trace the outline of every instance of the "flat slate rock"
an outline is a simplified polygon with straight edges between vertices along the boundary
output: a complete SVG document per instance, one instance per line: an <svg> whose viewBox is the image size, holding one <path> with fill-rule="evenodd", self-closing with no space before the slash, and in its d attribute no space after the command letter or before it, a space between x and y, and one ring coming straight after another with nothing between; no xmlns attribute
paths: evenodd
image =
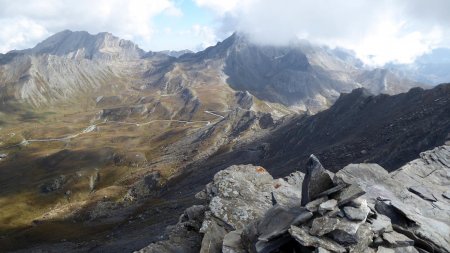
<svg viewBox="0 0 450 253"><path fill-rule="evenodd" d="M365 220L367 217L367 213L365 209L361 207L357 208L349 206L345 206L343 209L344 212L346 217L351 220L360 221Z"/></svg>
<svg viewBox="0 0 450 253"><path fill-rule="evenodd" d="M258 231L260 235L257 240L264 241L268 241L285 233L296 220L299 216L303 214L306 222L307 217L312 217L312 213L303 208L289 208L284 206L276 205L269 209L261 220L258 224Z"/></svg>
<svg viewBox="0 0 450 253"><path fill-rule="evenodd" d="M390 218L382 214L377 214L377 215L376 219L373 220L371 225L372 229L375 233L380 234L386 232L392 232L393 230L393 229Z"/></svg>
<svg viewBox="0 0 450 253"><path fill-rule="evenodd" d="M300 244L306 247L317 247L315 248L321 247L327 250L334 252L342 253L346 252L346 249L342 246L331 240L326 238L321 238L310 235L304 228L297 227L295 226L290 226L292 227L288 230L292 237Z"/></svg>
<svg viewBox="0 0 450 253"><path fill-rule="evenodd" d="M336 218L332 218L327 216L322 216L324 217L320 217L313 220L310 231L308 232L312 235L317 236L322 236L336 229L337 225L340 223L340 219Z"/></svg>
<svg viewBox="0 0 450 253"><path fill-rule="evenodd" d="M320 204L319 207L318 212L323 215L325 212L334 210L336 208L338 201L334 199L330 199Z"/></svg>
<svg viewBox="0 0 450 253"><path fill-rule="evenodd" d="M382 234L383 239L391 246L393 247L412 246L414 245L414 241L408 237L402 234L395 231L391 231L393 232L387 232Z"/></svg>
<svg viewBox="0 0 450 253"><path fill-rule="evenodd" d="M334 187L327 190L317 195L316 198L319 198L330 195L337 192L341 190L347 186L346 184L339 184L335 186Z"/></svg>
<svg viewBox="0 0 450 253"><path fill-rule="evenodd" d="M320 204L328 200L328 198L327 196L323 196L325 197L318 198L310 202L305 205L306 209L312 212L317 212Z"/></svg>
<svg viewBox="0 0 450 253"><path fill-rule="evenodd" d="M315 155L311 155L307 163L306 172L304 180L302 184L302 196L301 205L304 206L311 201L315 199L318 195L327 190L334 187L334 185L330 175L325 169Z"/></svg>
<svg viewBox="0 0 450 253"><path fill-rule="evenodd" d="M345 188L341 191L333 195L332 197L338 201L337 205L340 206L344 205L361 196L365 194L365 191L359 186L355 184L354 184Z"/></svg>

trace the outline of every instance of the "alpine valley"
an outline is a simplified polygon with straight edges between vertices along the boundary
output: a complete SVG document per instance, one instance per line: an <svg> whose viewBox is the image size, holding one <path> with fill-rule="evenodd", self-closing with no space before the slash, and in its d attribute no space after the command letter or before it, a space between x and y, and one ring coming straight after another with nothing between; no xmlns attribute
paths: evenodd
<svg viewBox="0 0 450 253"><path fill-rule="evenodd" d="M410 238L422 252L450 252L450 193L444 189L450 184L450 84L437 84L449 82L448 59L437 59L436 50L410 65L390 64L382 68L366 66L349 50L323 46L300 40L283 47L255 44L245 34L235 33L216 45L199 52L177 51L146 52L130 41L118 38L109 33L92 34L65 30L50 37L30 49L12 51L0 55L0 251L34 252L163 252L253 252L251 247L234 248L224 235L241 230L256 220L264 223L265 212L271 213L271 199L280 195L277 206L289 195L302 196L301 181L316 167L329 169L326 173L335 175L329 188L338 187L337 194L348 188L360 181L369 207L383 194L394 202L403 198L419 198L419 202L408 200L404 206L394 208L403 214L391 217L393 224L397 216L409 225L394 230ZM334 238L341 245L330 247L316 242L304 246L312 250L321 247L332 252L351 249L347 244ZM280 232L297 240L304 228L291 227ZM244 210L249 217L217 214L226 208ZM390 243L388 235L378 231L380 240L389 241L381 246L391 248L414 245ZM369 220L387 214L377 210L362 219L361 226L371 226ZM236 198L225 201L230 193L221 188L224 184L235 184ZM258 246L255 252L304 252L282 248L283 244L273 251ZM294 172L301 176L275 180L270 176L285 177ZM430 209L420 214L409 212L425 206ZM431 232L428 222L435 222L439 228ZM225 199L221 205L212 201L218 196ZM273 236L263 242L273 247ZM369 243L363 250L350 252L365 252L374 245ZM278 232L269 224L265 231ZM328 195L329 200L339 200L338 196ZM431 208L440 215L433 218ZM285 193L278 188L286 184ZM213 248L205 248L208 241ZM412 181L401 181L410 176Z"/></svg>

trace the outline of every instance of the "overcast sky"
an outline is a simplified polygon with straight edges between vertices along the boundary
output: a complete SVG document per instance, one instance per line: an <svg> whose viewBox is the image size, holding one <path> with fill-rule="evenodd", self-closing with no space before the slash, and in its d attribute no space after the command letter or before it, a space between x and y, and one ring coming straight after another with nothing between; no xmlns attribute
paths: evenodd
<svg viewBox="0 0 450 253"><path fill-rule="evenodd" d="M29 48L51 35L64 29L81 30L96 33L106 31L135 42L143 49L155 51L170 49L179 50L183 49L200 50L225 38L235 31L247 33L254 42L264 44L285 45L297 38L305 39L334 47L339 46L354 50L359 57L369 64L379 65L392 61L407 63L413 61L416 57L437 47L450 47L450 0L280 0L38 0L0 0L0 52L4 53L10 50Z"/></svg>

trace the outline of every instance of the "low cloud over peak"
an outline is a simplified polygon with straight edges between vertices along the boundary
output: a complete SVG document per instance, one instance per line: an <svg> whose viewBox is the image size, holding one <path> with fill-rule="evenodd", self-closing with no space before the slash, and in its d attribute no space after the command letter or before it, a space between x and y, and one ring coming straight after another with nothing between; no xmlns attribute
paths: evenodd
<svg viewBox="0 0 450 253"><path fill-rule="evenodd" d="M410 63L418 56L430 51L432 48L449 45L449 30L448 25L450 18L445 12L450 9L450 2L443 0L422 1L416 0L400 0L394 1L382 0L378 1L364 0L319 0L315 1L299 0L247 0L236 2L231 1L233 5L222 6L221 2L212 0L196 0L198 4L217 12L221 19L221 28L218 32L227 33L237 30L248 34L253 41L258 43L276 45L284 45L296 38L306 39L315 42L326 44L333 47L338 46L353 49L364 62L374 65L381 65L388 62Z"/></svg>
<svg viewBox="0 0 450 253"><path fill-rule="evenodd" d="M65 29L84 30L92 33L110 32L122 38L132 40L145 50L179 50L183 49L200 50L225 38L235 31L247 34L255 44L285 45L294 40L303 39L333 47L341 47L353 50L366 64L381 65L389 62L406 63L412 62L417 57L438 47L450 47L450 16L447 12L450 8L450 1L446 0L315 0L181 0L100 0L96 1L80 0L48 0L36 1L18 0L14 1L0 0L0 54L13 49L22 49L32 47L50 35Z"/></svg>

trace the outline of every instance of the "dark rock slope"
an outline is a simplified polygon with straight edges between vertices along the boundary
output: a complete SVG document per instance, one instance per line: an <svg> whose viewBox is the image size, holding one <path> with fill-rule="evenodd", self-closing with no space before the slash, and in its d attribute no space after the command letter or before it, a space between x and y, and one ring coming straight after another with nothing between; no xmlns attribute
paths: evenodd
<svg viewBox="0 0 450 253"><path fill-rule="evenodd" d="M391 172L411 160L421 152L443 144L450 139L450 84L438 86L431 90L413 89L406 93L393 96L383 95L374 96L363 89L358 89L349 94L342 95L330 109L311 117L296 118L277 130L265 140L269 145L269 151L265 154L264 165L275 171L280 170L281 174L291 171L298 163L302 163L312 153L316 154L328 169L335 171L352 162L377 162Z"/></svg>
<svg viewBox="0 0 450 253"><path fill-rule="evenodd" d="M335 172L350 163L355 162L359 163L366 162L378 163L389 171L393 171L418 156L422 152L444 144L450 142L450 84L442 84L430 90L414 89L406 93L393 96L383 95L374 96L363 89L358 89L349 94L342 95L336 103L329 109L318 114L310 116L300 116L288 119L263 137L249 144L244 145L229 152L213 155L200 163L195 163L185 169L183 175L168 185L168 193L185 189L196 189L210 180L216 172L234 164L260 164L266 168L275 176L282 176L297 170L303 170L306 161L310 154L315 153L326 168ZM182 190L188 195L189 191Z"/></svg>

